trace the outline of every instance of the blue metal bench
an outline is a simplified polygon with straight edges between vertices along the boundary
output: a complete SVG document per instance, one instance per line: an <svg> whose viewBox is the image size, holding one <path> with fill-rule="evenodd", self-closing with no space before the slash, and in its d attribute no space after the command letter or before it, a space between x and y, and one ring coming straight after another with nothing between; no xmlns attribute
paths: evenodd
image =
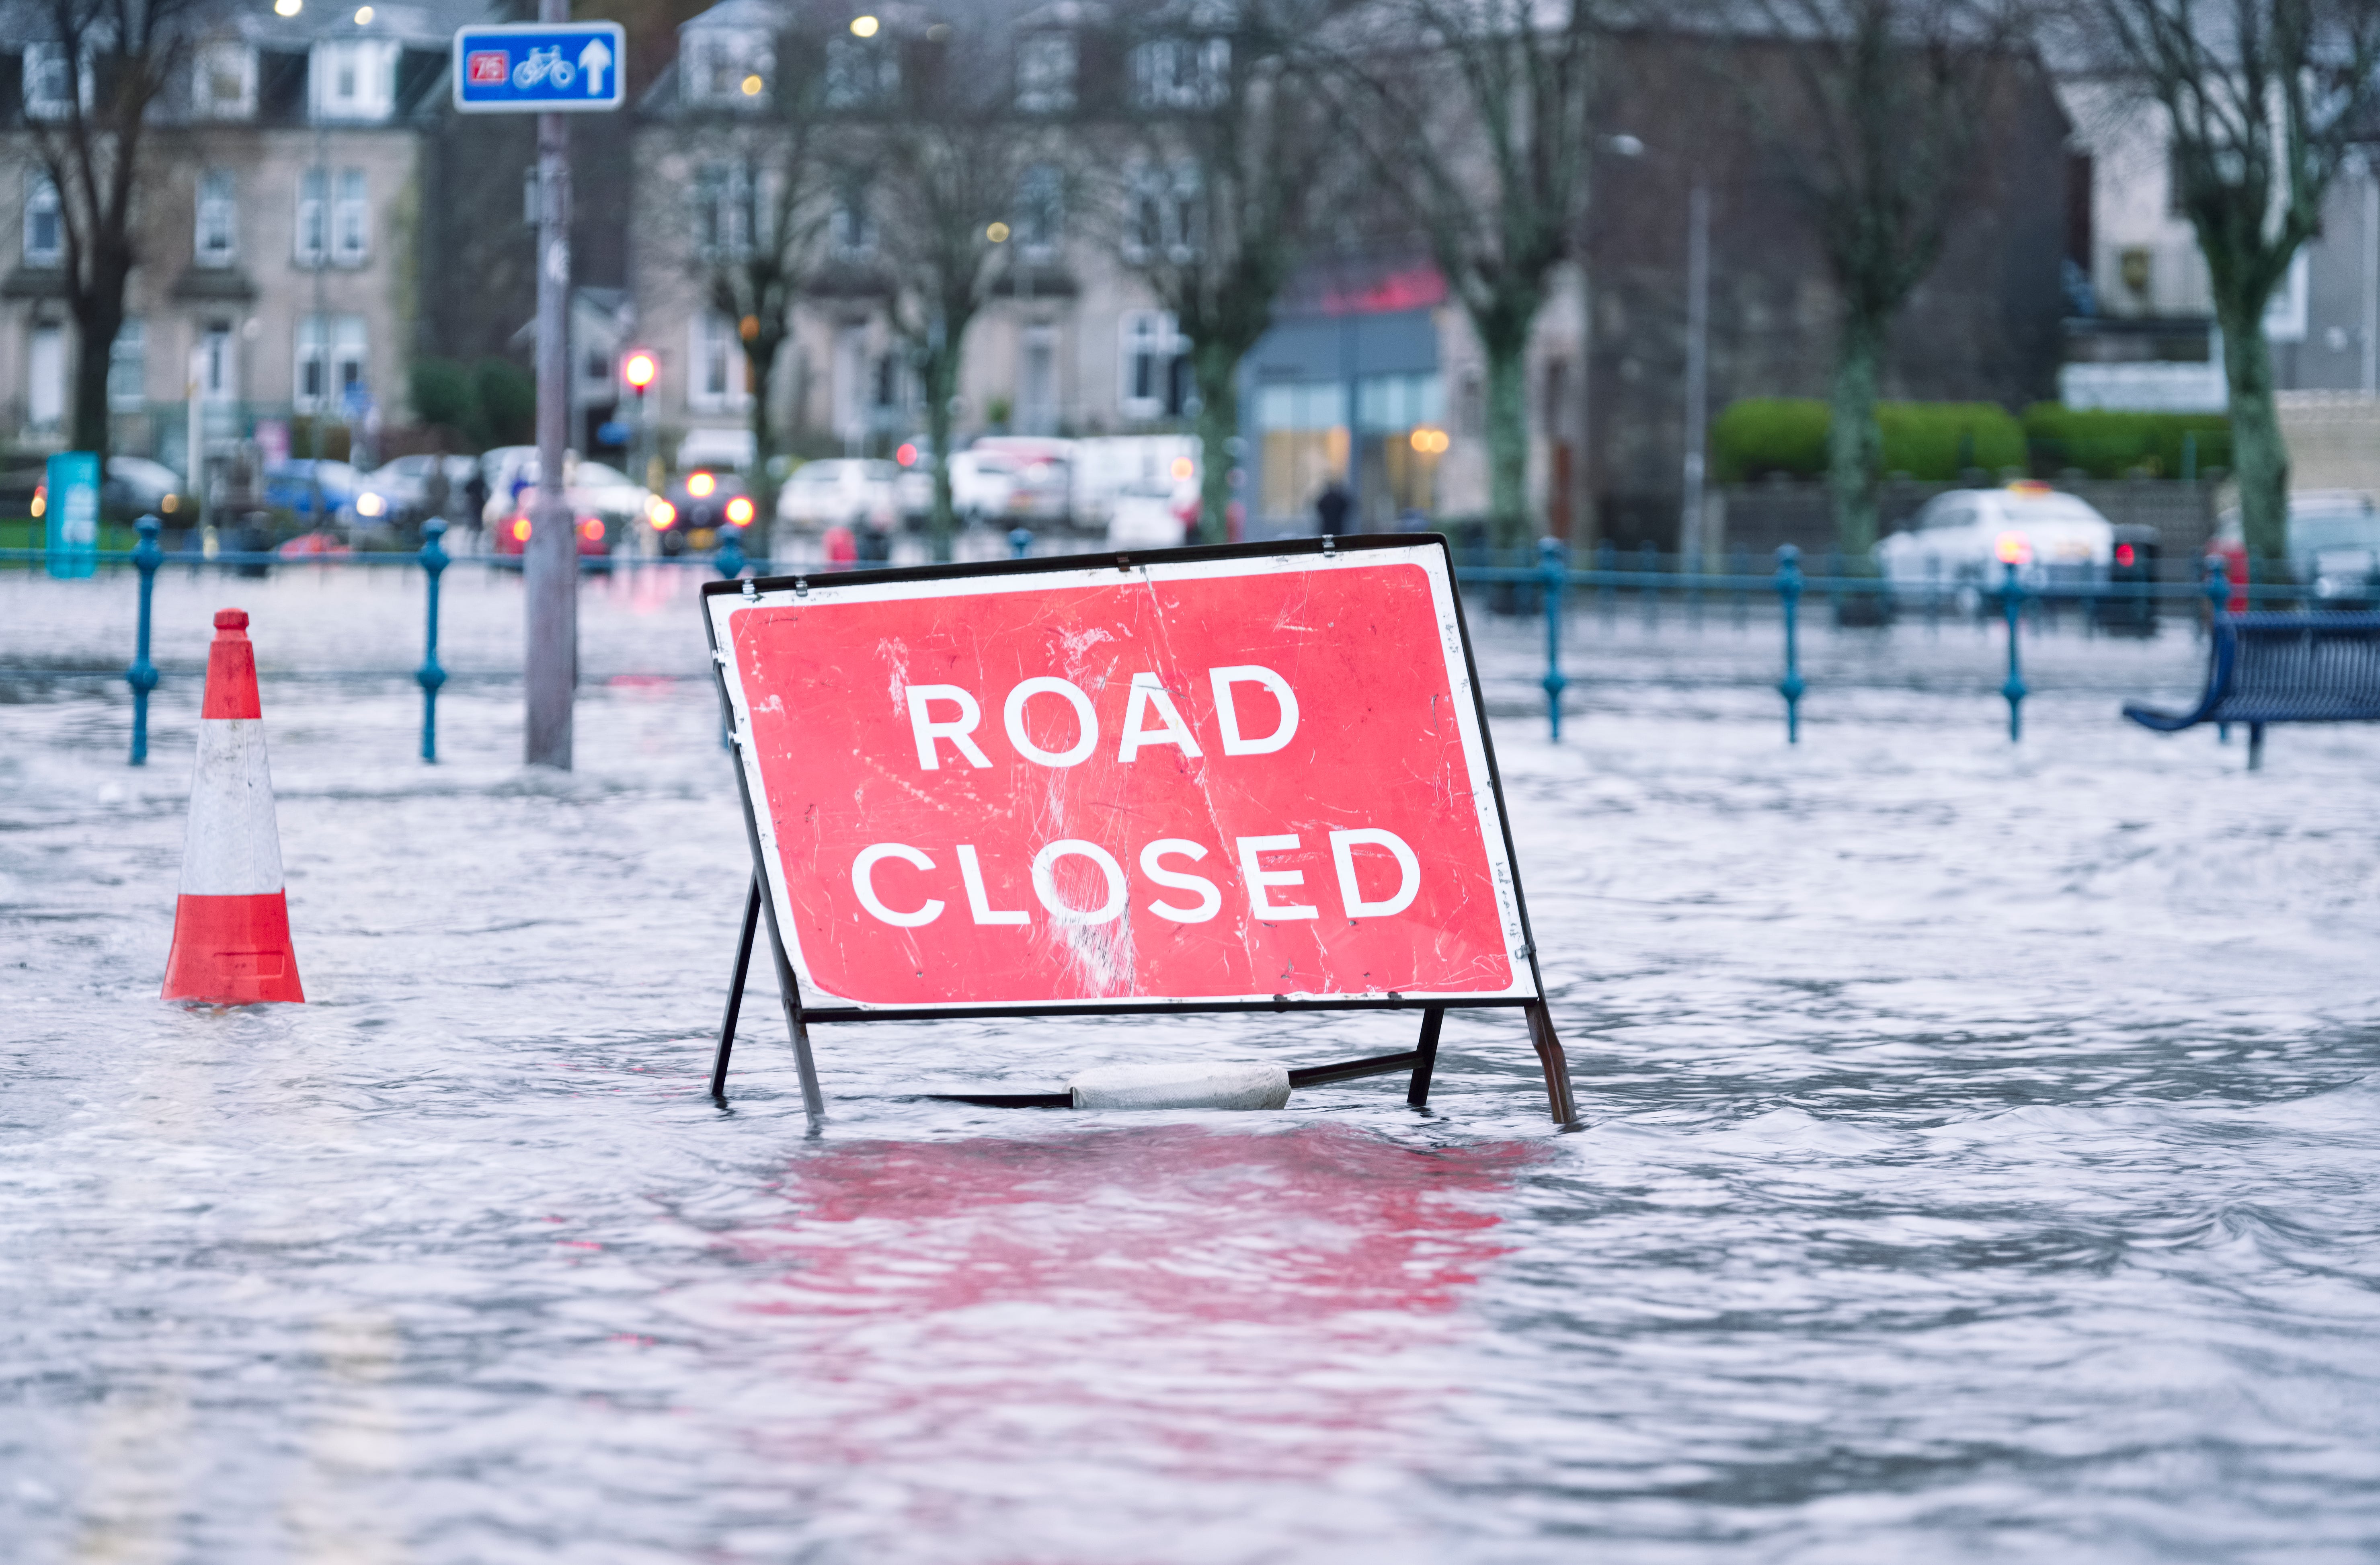
<svg viewBox="0 0 2380 1565"><path fill-rule="evenodd" d="M2123 715L2155 731L2174 732L2203 722L2248 724L2250 734L2248 769L2259 769L2265 725L2277 722L2380 721L2380 613L2228 613L2214 614L2211 655L2205 692L2195 709L2185 713L2168 712L2136 703L2126 703Z"/></svg>

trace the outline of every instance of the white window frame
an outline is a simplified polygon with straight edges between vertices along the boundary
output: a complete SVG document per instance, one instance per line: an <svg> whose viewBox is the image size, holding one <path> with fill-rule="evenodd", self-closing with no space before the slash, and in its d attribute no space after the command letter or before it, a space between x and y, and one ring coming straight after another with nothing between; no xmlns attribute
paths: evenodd
<svg viewBox="0 0 2380 1565"><path fill-rule="evenodd" d="M334 196L331 233L334 262L345 266L361 266L369 261L371 247L370 211L368 182L363 168L350 167L338 170L331 190Z"/></svg>
<svg viewBox="0 0 2380 1565"><path fill-rule="evenodd" d="M1026 34L1018 42L1016 62L1016 106L1019 112L1029 114L1054 114L1069 112L1076 106L1079 57L1077 39L1069 31L1044 31Z"/></svg>
<svg viewBox="0 0 2380 1565"><path fill-rule="evenodd" d="M1198 249L1200 172L1196 162L1184 162L1164 168L1137 164L1127 172L1128 210L1123 248L1127 260L1138 264L1160 259L1180 264L1195 259Z"/></svg>
<svg viewBox="0 0 2380 1565"><path fill-rule="evenodd" d="M237 368L235 331L229 321L210 321L200 334L198 341L200 394L202 400L219 402L237 400Z"/></svg>
<svg viewBox="0 0 2380 1565"><path fill-rule="evenodd" d="M293 236L293 261L299 268L322 267L327 260L330 176L328 169L315 164L298 169Z"/></svg>
<svg viewBox="0 0 2380 1565"><path fill-rule="evenodd" d="M1118 409L1124 418L1141 420L1166 416L1166 398L1162 391L1153 397L1139 394L1143 362L1152 365L1152 383L1161 385L1170 382L1173 363L1188 347L1172 312L1154 309L1128 310L1120 315L1118 325Z"/></svg>
<svg viewBox="0 0 2380 1565"><path fill-rule="evenodd" d="M195 188L193 246L193 263L199 267L220 268L235 265L238 255L237 174L228 168L209 167L201 169ZM221 237L221 245L210 245L210 237Z"/></svg>
<svg viewBox="0 0 2380 1565"><path fill-rule="evenodd" d="M751 254L757 203L757 192L751 164L741 162L703 164L698 170L695 182L697 242L706 259L743 260Z"/></svg>
<svg viewBox="0 0 2380 1565"><path fill-rule="evenodd" d="M67 44L54 42L30 42L25 45L21 58L23 112L30 120L54 120L67 117L75 105L68 93L78 93L86 111L91 107L89 72L73 70Z"/></svg>
<svg viewBox="0 0 2380 1565"><path fill-rule="evenodd" d="M331 411L345 413L346 389L351 385L362 385L368 405L370 399L368 322L361 314L343 314L331 317Z"/></svg>
<svg viewBox="0 0 2380 1565"><path fill-rule="evenodd" d="M710 413L744 412L749 410L748 370L735 321L720 312L705 309L695 314L689 321L689 373L686 405L694 411Z"/></svg>
<svg viewBox="0 0 2380 1565"><path fill-rule="evenodd" d="M747 96L742 90L742 81L757 73L766 83L773 64L773 52L765 35L739 30L705 28L685 34L681 97L686 103L759 108L767 103L768 92Z"/></svg>
<svg viewBox="0 0 2380 1565"><path fill-rule="evenodd" d="M197 116L220 120L251 119L255 112L258 64L255 49L242 42L215 42L202 46L192 62L191 97ZM236 94L228 99L219 96L214 90L218 83L227 79L237 83Z"/></svg>
<svg viewBox="0 0 2380 1565"><path fill-rule="evenodd" d="M836 180L829 233L830 246L836 255L845 258L863 258L873 254L878 237L869 203L869 183L863 175L847 172Z"/></svg>
<svg viewBox="0 0 2380 1565"><path fill-rule="evenodd" d="M47 269L62 266L64 256L64 221L60 194L46 170L36 167L26 170L21 250L26 267ZM55 229L53 242L46 246L36 243L36 223L46 214Z"/></svg>
<svg viewBox="0 0 2380 1565"><path fill-rule="evenodd" d="M897 96L900 85L899 62L887 39L863 39L842 35L827 41L824 98L828 108L841 110L874 108L888 103Z"/></svg>
<svg viewBox="0 0 2380 1565"><path fill-rule="evenodd" d="M309 94L313 116L327 121L378 121L389 118L394 108L394 71L397 45L391 41L377 39L319 40L313 46L309 64Z"/></svg>
<svg viewBox="0 0 2380 1565"><path fill-rule="evenodd" d="M1230 90L1231 44L1226 37L1152 39L1134 45L1129 55L1132 96L1135 106L1147 108L1190 109L1212 108L1225 102Z"/></svg>
<svg viewBox="0 0 2380 1565"><path fill-rule="evenodd" d="M1048 261L1062 248L1065 224L1063 169L1056 164L1029 164L1021 175L1018 188L1016 233L1020 252L1033 261Z"/></svg>
<svg viewBox="0 0 2380 1565"><path fill-rule="evenodd" d="M146 382L145 323L141 317L128 316L121 321L115 341L110 345L106 394L111 413L139 413L146 406Z"/></svg>

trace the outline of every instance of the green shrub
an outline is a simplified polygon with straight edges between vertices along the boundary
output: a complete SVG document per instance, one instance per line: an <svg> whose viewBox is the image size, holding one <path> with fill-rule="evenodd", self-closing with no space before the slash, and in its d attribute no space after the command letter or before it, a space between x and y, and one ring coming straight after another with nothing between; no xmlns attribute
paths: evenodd
<svg viewBox="0 0 2380 1565"><path fill-rule="evenodd" d="M416 418L422 423L461 431L471 426L478 404L470 370L455 360L433 358L415 358L409 369L408 396Z"/></svg>
<svg viewBox="0 0 2380 1565"><path fill-rule="evenodd" d="M2155 477L2177 478L2182 476L2184 436L2195 437L2195 467L2202 476L2208 468L2231 467L2230 424L2226 415L2129 412L2070 408L2058 403L2040 403L2025 409L2023 425L2036 469L2052 474L2076 467L2097 479L2120 478L2140 467Z"/></svg>
<svg viewBox="0 0 2380 1565"><path fill-rule="evenodd" d="M1883 443L1882 474L1904 472L1922 479L1956 479L1969 467L1991 470L2024 465L2026 457L2025 430L1997 404L1884 402L1876 406ZM1715 423L1713 432L1716 475L1721 482L1742 482L1774 473L1815 479L1827 471L1830 409L1819 399L1748 399L1730 405Z"/></svg>
<svg viewBox="0 0 2380 1565"><path fill-rule="evenodd" d="M479 360L472 372L476 416L470 432L481 446L528 444L535 439L536 389L534 380L527 371L506 359L491 356Z"/></svg>

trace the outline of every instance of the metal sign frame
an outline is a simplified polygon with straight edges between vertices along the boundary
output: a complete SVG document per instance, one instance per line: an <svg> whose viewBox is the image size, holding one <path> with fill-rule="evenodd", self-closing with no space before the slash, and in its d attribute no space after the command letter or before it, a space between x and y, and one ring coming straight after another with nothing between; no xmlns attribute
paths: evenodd
<svg viewBox="0 0 2380 1565"><path fill-rule="evenodd" d="M468 25L455 30L450 56L451 103L456 112L470 114L527 114L611 112L625 107L625 28L617 22L590 20L582 22ZM565 38L584 39L593 34L606 41L611 58L602 67L609 75L608 91L601 96L506 97L499 102L468 98L468 55L492 45L520 41ZM565 51L554 60L574 80L582 64ZM507 79L516 70L507 51Z"/></svg>
<svg viewBox="0 0 2380 1565"><path fill-rule="evenodd" d="M735 754L735 769L754 868L711 1076L712 1096L723 1102L726 1073L759 926L765 921L808 1110L814 1118L824 1110L808 1039L808 1025L1037 1016L1402 1010L1423 1012L1422 1037L1413 1051L1290 1071L1293 1086L1410 1071L1409 1103L1425 1104L1443 1013L1449 1009L1523 1009L1545 1074L1550 1111L1559 1123L1578 1118L1562 1049L1551 1024L1490 728L1449 542L1442 534L1357 535L907 567L704 583L699 601L724 727ZM1482 995L1276 997L1269 1001L1094 1001L885 1008L807 1006L783 940L747 758L749 733L739 722L711 601L725 595L756 601L762 592L806 594L814 586L853 587L1132 569L1143 565L1334 556L1431 547L1441 552L1475 725L1511 887L1527 971L1527 992ZM933 1096L1002 1107L1064 1106L1065 1094L963 1093Z"/></svg>

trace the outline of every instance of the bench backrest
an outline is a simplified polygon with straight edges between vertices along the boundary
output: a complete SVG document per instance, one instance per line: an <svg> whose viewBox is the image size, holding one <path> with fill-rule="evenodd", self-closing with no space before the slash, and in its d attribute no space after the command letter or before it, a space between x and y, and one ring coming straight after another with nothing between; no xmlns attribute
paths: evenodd
<svg viewBox="0 0 2380 1565"><path fill-rule="evenodd" d="M2230 678L2205 719L2220 722L2380 720L2380 613L2253 613L2219 617L2217 635L2229 640Z"/></svg>

